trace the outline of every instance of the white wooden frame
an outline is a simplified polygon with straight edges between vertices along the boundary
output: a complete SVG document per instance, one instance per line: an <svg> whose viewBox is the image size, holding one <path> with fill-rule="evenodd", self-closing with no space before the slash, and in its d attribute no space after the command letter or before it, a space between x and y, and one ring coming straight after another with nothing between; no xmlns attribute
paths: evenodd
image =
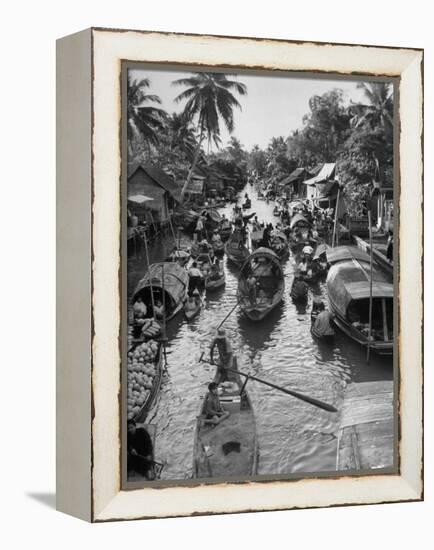
<svg viewBox="0 0 434 550"><path fill-rule="evenodd" d="M422 294L423 112L423 54L422 50L310 43L99 29L90 29L58 41L57 86L58 116L57 120L58 242L57 466L57 499L58 509L90 521L101 521L200 514L418 500L423 498ZM121 169L120 146L120 60L156 62L176 64L237 67L400 77L400 191L399 278L400 314L399 326L400 422L400 475L366 475L362 477L316 478L288 481L235 483L121 490L119 414L121 356L119 347L120 321L120 183Z"/></svg>

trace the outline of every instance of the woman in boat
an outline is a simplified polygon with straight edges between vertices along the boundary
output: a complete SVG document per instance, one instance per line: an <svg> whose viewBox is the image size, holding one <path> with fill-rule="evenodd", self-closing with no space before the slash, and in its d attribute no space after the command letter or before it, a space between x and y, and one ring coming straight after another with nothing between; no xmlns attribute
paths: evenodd
<svg viewBox="0 0 434 550"><path fill-rule="evenodd" d="M334 336L335 332L331 324L334 317L331 312L325 309L324 302L321 301L318 305L318 313L313 323L312 328L312 332L316 337L321 338L330 338Z"/></svg>
<svg viewBox="0 0 434 550"><path fill-rule="evenodd" d="M189 295L191 295L194 289L199 287L202 285L203 281L203 275L201 271L198 267L197 262L193 262L193 263L189 270L188 269L189 281Z"/></svg>
<svg viewBox="0 0 434 550"><path fill-rule="evenodd" d="M246 280L246 286L248 291L250 303L254 304L256 303L257 280L253 273L250 273L247 279Z"/></svg>
<svg viewBox="0 0 434 550"><path fill-rule="evenodd" d="M303 301L307 300L308 292L308 286L303 277L299 276L295 276L291 290L291 296L294 301Z"/></svg>
<svg viewBox="0 0 434 550"><path fill-rule="evenodd" d="M139 295L133 305L134 319L135 323L139 325L143 325L144 321L147 316L147 309L146 305L143 301L142 297L140 296Z"/></svg>
<svg viewBox="0 0 434 550"><path fill-rule="evenodd" d="M308 270L308 266L307 262L306 257L302 257L302 258L297 267L299 274L303 277L307 275Z"/></svg>
<svg viewBox="0 0 434 550"><path fill-rule="evenodd" d="M206 401L204 408L205 420L206 422L211 424L216 425L223 421L230 415L229 411L224 410L221 405L218 393L218 384L212 381L208 386L209 392L207 396Z"/></svg>

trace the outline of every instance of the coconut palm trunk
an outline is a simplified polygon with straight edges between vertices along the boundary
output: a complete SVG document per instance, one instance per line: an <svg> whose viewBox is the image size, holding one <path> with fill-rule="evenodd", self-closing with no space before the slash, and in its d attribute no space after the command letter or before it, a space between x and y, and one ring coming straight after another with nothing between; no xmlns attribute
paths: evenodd
<svg viewBox="0 0 434 550"><path fill-rule="evenodd" d="M203 133L203 128L201 128L200 136L194 152L192 163L185 182L181 191L181 202L183 202L185 194L188 188L189 184L191 180L198 161L202 143L204 138Z"/></svg>

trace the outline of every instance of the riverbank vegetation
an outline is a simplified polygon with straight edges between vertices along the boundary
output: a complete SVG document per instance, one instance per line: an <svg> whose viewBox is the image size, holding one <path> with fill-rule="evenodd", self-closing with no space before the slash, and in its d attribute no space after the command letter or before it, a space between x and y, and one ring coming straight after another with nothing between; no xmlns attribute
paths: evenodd
<svg viewBox="0 0 434 550"><path fill-rule="evenodd" d="M357 85L363 93L364 102L347 102L342 91L337 88L310 98L308 111L303 118L301 127L292 131L288 130L288 135L272 137L266 149L256 145L248 152L236 137L234 111L242 109L242 97L248 93L247 87L234 76L221 73L192 73L191 77L175 80L172 85L181 89L174 101L182 106L181 112L169 113L160 108L161 99L152 93L152 82L147 78L128 81L128 145L129 161L154 162L174 177L182 186L182 200L191 179L197 175L205 181L205 190L221 190L230 185L237 190L242 188L250 175L276 185L299 166L315 173L323 163L336 162L336 177L342 186L350 209L356 212L365 201L374 182L391 187L393 183L393 89L391 84L382 82L361 82ZM232 135L227 145L222 145L221 134L222 124Z"/></svg>

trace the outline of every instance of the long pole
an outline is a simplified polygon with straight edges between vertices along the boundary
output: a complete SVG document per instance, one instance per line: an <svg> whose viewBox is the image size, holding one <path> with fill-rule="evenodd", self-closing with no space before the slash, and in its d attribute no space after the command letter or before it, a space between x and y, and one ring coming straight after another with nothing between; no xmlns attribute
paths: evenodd
<svg viewBox="0 0 434 550"><path fill-rule="evenodd" d="M164 267L164 261L162 264L162 301L163 307L162 338L164 358L165 367L167 371L167 362L166 345L167 341L166 332L166 303L165 290Z"/></svg>
<svg viewBox="0 0 434 550"><path fill-rule="evenodd" d="M226 370L234 373L244 377L248 380L253 380L292 396L303 401L327 411L332 412L337 412L337 409L333 406L329 404L301 393L291 390L282 387L272 383L248 374L242 372L238 370L227 367L222 367ZM199 360L202 361L202 356Z"/></svg>
<svg viewBox="0 0 434 550"><path fill-rule="evenodd" d="M372 330L372 319L373 299L372 294L373 280L373 275L372 271L373 267L373 258L372 235L372 229L371 212L369 209L368 214L369 236L370 260L370 275L369 280L370 284L369 307L369 329L368 333L367 354L367 363L369 363L370 357L370 346Z"/></svg>
<svg viewBox="0 0 434 550"><path fill-rule="evenodd" d="M333 230L332 243L332 248L334 248L335 244L335 240L337 225L337 220L339 205L340 192L340 188L338 188L337 199L335 213L334 226Z"/></svg>
<svg viewBox="0 0 434 550"><path fill-rule="evenodd" d="M149 276L149 280L151 292L151 301L153 317L155 320L155 309L154 298L152 282L152 278L151 274L150 265L149 254L147 241L146 232L144 234L145 251L147 262L148 272Z"/></svg>
<svg viewBox="0 0 434 550"><path fill-rule="evenodd" d="M238 299L235 305L226 316L223 320L218 326L216 329L217 331L220 328L233 312L239 304L239 300Z"/></svg>

